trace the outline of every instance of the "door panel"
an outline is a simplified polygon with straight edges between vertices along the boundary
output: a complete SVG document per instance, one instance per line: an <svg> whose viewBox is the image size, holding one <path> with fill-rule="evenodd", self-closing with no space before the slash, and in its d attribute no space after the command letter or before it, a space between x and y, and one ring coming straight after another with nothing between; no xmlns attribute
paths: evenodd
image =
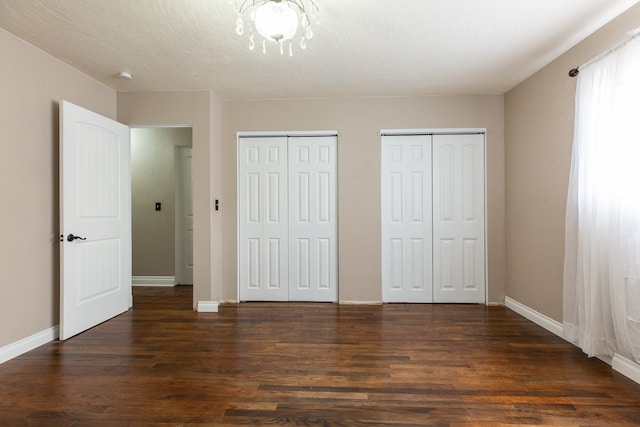
<svg viewBox="0 0 640 427"><path fill-rule="evenodd" d="M192 148L182 146L176 148L176 200L177 204L176 225L176 283L181 284L193 284L193 228L192 167L193 161Z"/></svg>
<svg viewBox="0 0 640 427"><path fill-rule="evenodd" d="M431 153L430 147L431 135L410 135L408 136L385 136L382 140L382 186L381 190L382 212L382 266L383 302L432 302L431 267L432 258L431 235Z"/></svg>
<svg viewBox="0 0 640 427"><path fill-rule="evenodd" d="M61 262L60 339L66 339L126 311L131 305L131 241L130 158L129 127L62 100L60 107L60 198ZM80 239L67 240L70 235L80 236Z"/></svg>
<svg viewBox="0 0 640 427"><path fill-rule="evenodd" d="M289 299L293 301L323 301L328 302L337 301L337 195L336 170L337 142L335 137L291 137L288 142L289 156L289 198L292 211L290 219L289 236L289 245L291 249L289 269L290 285Z"/></svg>
<svg viewBox="0 0 640 427"><path fill-rule="evenodd" d="M484 169L484 135L476 134L459 134L457 135L433 135L433 152L434 224L433 231L434 247L433 260L434 302L485 303L485 274L484 251L485 244Z"/></svg>
<svg viewBox="0 0 640 427"><path fill-rule="evenodd" d="M288 247L287 243L288 217L287 182L287 137L267 137L265 138L240 138L239 143L238 159L239 173L238 197L239 203L239 300L288 301Z"/></svg>

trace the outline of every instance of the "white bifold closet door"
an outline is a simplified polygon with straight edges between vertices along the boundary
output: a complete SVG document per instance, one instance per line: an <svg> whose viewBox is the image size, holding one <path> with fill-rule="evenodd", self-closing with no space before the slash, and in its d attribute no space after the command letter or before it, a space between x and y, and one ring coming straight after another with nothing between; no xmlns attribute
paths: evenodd
<svg viewBox="0 0 640 427"><path fill-rule="evenodd" d="M382 250L383 302L432 302L432 280L431 265L432 261L431 174L431 135L415 135L413 136L384 136L382 146Z"/></svg>
<svg viewBox="0 0 640 427"><path fill-rule="evenodd" d="M288 142L289 168L289 301L317 301L332 302L337 301L337 226L336 137L290 137Z"/></svg>
<svg viewBox="0 0 640 427"><path fill-rule="evenodd" d="M337 300L337 203L336 170L337 140L335 136L302 137L261 137L239 138L239 183L238 190L239 212L239 298L243 301L321 301L332 302Z"/></svg>
<svg viewBox="0 0 640 427"><path fill-rule="evenodd" d="M433 284L433 302L452 303L482 303L486 302L485 291L485 202L484 134L450 134L448 135L433 135L432 153L433 157Z"/></svg>
<svg viewBox="0 0 640 427"><path fill-rule="evenodd" d="M240 138L238 158L239 164L239 184L238 189L239 211L239 268L240 300L288 301L288 214L287 137L274 137L272 138Z"/></svg>
<svg viewBox="0 0 640 427"><path fill-rule="evenodd" d="M484 134L434 134L430 135L414 135L382 136L382 149L381 215L382 223L382 272L383 302L485 303L485 287L484 146Z"/></svg>

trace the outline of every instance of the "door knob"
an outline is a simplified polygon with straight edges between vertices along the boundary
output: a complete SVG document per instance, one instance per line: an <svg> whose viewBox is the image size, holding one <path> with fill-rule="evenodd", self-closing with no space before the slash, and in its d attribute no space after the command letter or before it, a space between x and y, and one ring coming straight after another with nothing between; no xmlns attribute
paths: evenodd
<svg viewBox="0 0 640 427"><path fill-rule="evenodd" d="M67 241L71 242L77 239L82 240L86 240L86 238L78 236L74 236L73 234L69 234L67 237Z"/></svg>

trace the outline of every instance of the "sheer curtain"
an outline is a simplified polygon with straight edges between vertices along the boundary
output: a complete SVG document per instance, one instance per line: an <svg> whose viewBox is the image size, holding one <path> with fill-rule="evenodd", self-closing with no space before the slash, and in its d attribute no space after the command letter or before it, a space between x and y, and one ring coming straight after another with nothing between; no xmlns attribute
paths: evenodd
<svg viewBox="0 0 640 427"><path fill-rule="evenodd" d="M564 336L580 347L590 356L612 356L616 353L640 363L640 37L636 36L624 45L581 68L577 84L574 136L566 217L564 280Z"/></svg>

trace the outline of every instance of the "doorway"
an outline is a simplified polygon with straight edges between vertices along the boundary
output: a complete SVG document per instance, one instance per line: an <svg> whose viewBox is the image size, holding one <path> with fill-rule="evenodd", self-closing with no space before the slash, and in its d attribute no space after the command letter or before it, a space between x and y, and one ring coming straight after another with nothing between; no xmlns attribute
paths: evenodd
<svg viewBox="0 0 640 427"><path fill-rule="evenodd" d="M193 212L191 168L192 152L192 127L144 127L131 129L132 252L132 282L134 286L172 286L193 284Z"/></svg>

